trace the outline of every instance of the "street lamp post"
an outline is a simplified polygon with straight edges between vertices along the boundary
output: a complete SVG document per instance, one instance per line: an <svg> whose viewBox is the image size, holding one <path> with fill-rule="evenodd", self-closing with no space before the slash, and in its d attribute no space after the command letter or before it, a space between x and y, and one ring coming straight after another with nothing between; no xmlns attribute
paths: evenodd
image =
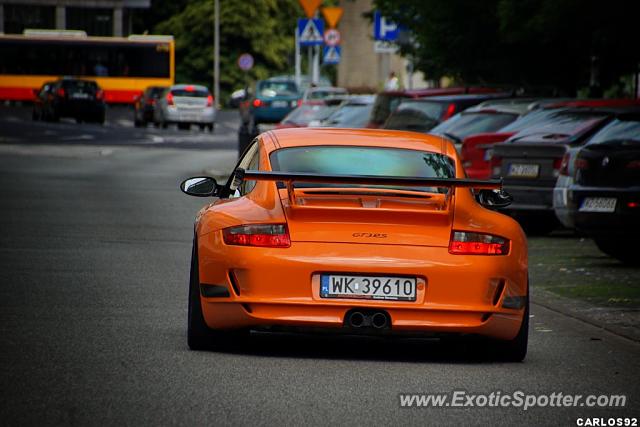
<svg viewBox="0 0 640 427"><path fill-rule="evenodd" d="M220 24L219 19L220 11L219 4L219 0L214 0L214 70L213 74L214 80L214 98L215 106L219 106L220 102L219 98L220 96L219 79L220 46L219 40L220 36L219 25Z"/></svg>

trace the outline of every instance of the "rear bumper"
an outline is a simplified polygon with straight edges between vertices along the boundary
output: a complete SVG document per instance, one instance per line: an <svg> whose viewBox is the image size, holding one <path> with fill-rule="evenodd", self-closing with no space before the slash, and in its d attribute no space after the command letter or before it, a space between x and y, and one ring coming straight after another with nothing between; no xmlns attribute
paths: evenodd
<svg viewBox="0 0 640 427"><path fill-rule="evenodd" d="M200 282L226 287L229 296L219 297L201 297L204 317L209 327L221 329L285 326L326 328L338 330L344 326L346 312L355 308L386 311L391 321L390 332L405 332L467 334L477 334L500 339L512 339L518 332L524 314L523 305L513 305L513 301L523 302L527 295L526 250L514 249L510 255L497 257L483 256L451 256L445 247L411 247L392 245L333 244L327 243L294 243L288 249L267 249L224 246L214 232L199 238ZM378 300L326 299L320 297L319 275L326 272L409 275L425 278L425 286L418 287L416 302Z"/></svg>
<svg viewBox="0 0 640 427"><path fill-rule="evenodd" d="M166 108L163 115L166 122L177 123L211 124L215 122L216 113L214 108L210 107L202 109L192 109Z"/></svg>
<svg viewBox="0 0 640 427"><path fill-rule="evenodd" d="M520 186L505 184L503 189L513 196L513 202L509 207L505 208L505 211L512 211L538 213L553 213L553 187Z"/></svg>
<svg viewBox="0 0 640 427"><path fill-rule="evenodd" d="M101 116L105 114L105 104L103 103L80 101L67 101L59 103L53 105L56 113L59 117L70 117L77 118Z"/></svg>
<svg viewBox="0 0 640 427"><path fill-rule="evenodd" d="M572 186L568 191L568 203L569 215L573 217L576 229L592 235L611 237L625 237L640 236L640 207L628 207L630 202L640 203L640 187L616 188L605 188ZM587 197L616 198L615 212L581 212L579 208Z"/></svg>

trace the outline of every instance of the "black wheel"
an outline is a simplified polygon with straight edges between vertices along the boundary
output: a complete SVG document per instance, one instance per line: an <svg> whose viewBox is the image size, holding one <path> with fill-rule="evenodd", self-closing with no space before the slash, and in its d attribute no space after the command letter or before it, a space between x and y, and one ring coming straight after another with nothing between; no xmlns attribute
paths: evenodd
<svg viewBox="0 0 640 427"><path fill-rule="evenodd" d="M526 356L528 347L529 321L529 288L527 285L527 296L526 300L523 320L518 333L515 338L509 341L502 341L498 342L495 349L497 357L501 360L511 362L520 362L524 360Z"/></svg>
<svg viewBox="0 0 640 427"><path fill-rule="evenodd" d="M165 121L162 121L161 124L162 129L167 129L168 125L169 124Z"/></svg>
<svg viewBox="0 0 640 427"><path fill-rule="evenodd" d="M247 335L248 331L244 329L227 331L213 330L207 326L203 316L201 302L199 287L198 256L196 239L194 239L192 251L192 255L190 275L188 311L188 320L187 339L188 345L191 350L207 350L217 347L231 346L240 344Z"/></svg>
<svg viewBox="0 0 640 427"><path fill-rule="evenodd" d="M84 118L78 117L74 120L76 120L76 123L81 123L85 120L82 119Z"/></svg>
<svg viewBox="0 0 640 427"><path fill-rule="evenodd" d="M598 237L593 239L599 250L608 255L617 259L625 264L633 265L634 264L640 264L640 257L636 254L635 250L630 243L631 239L628 241L621 239Z"/></svg>
<svg viewBox="0 0 640 427"><path fill-rule="evenodd" d="M190 128L190 124L188 123L178 123L178 125L177 125L179 130L189 130Z"/></svg>
<svg viewBox="0 0 640 427"><path fill-rule="evenodd" d="M38 114L34 108L32 111L32 120L34 121L38 121L40 119Z"/></svg>
<svg viewBox="0 0 640 427"><path fill-rule="evenodd" d="M215 123L212 123L207 125L209 131L213 133L215 128Z"/></svg>
<svg viewBox="0 0 640 427"><path fill-rule="evenodd" d="M139 120L135 119L134 121L134 125L137 129L138 128L145 126L145 123Z"/></svg>

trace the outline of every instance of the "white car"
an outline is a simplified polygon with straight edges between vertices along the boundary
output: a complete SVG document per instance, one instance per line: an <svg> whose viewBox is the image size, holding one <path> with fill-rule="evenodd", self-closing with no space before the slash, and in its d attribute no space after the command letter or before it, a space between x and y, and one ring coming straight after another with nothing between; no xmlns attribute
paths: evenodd
<svg viewBox="0 0 640 427"><path fill-rule="evenodd" d="M179 129L189 129L191 125L198 125L202 131L207 128L212 132L215 125L216 111L213 97L206 87L198 85L179 84L168 87L157 101L157 105L154 114L154 123L166 128L171 124L176 124Z"/></svg>

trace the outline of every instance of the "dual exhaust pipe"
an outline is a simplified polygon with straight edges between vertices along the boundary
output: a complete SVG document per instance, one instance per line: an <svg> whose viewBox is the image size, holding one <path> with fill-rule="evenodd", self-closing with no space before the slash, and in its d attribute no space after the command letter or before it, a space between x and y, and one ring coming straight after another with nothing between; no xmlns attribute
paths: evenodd
<svg viewBox="0 0 640 427"><path fill-rule="evenodd" d="M391 324L390 317L385 311L369 311L351 310L345 317L345 325L351 328L357 329L364 328L372 328L380 330L390 328Z"/></svg>

